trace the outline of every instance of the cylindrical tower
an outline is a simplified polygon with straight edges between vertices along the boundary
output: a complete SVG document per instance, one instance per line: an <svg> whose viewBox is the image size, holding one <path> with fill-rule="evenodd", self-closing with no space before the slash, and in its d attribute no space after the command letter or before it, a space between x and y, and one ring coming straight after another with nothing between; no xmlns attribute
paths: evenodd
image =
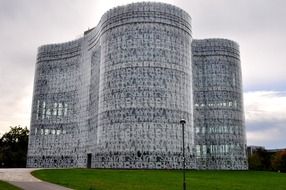
<svg viewBox="0 0 286 190"><path fill-rule="evenodd" d="M187 161L187 167L191 167L191 160L193 141L192 133L191 68L191 18L186 12L174 6L160 3L136 3L114 8L104 15L100 23L102 34L100 41L101 47L101 56L99 94L98 126L96 150L94 167L121 168L182 168L182 130L179 122L183 117L187 121L185 134Z"/></svg>
<svg viewBox="0 0 286 190"><path fill-rule="evenodd" d="M79 151L77 151L79 146L77 137L79 128L78 119L80 115L80 111L76 103L80 101L80 99L78 92L79 80L79 62L81 51L81 40L77 40L59 44L45 45L40 47L38 51L34 83L34 87L31 122L27 160L27 167L73 167L77 165Z"/></svg>
<svg viewBox="0 0 286 190"><path fill-rule="evenodd" d="M194 40L192 43L193 65L193 78L194 122L194 127L197 163L199 169L247 169L246 154L245 150L246 146L244 118L242 90L242 83L239 48L238 44L232 41L224 39L207 39L203 40Z"/></svg>

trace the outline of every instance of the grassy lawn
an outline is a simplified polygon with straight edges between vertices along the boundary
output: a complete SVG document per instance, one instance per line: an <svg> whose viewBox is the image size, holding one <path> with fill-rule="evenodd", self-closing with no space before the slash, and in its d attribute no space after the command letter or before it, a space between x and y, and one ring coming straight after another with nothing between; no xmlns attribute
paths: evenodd
<svg viewBox="0 0 286 190"><path fill-rule="evenodd" d="M75 189L82 190L178 190L182 189L182 172L177 170L128 170L95 169L47 169L43 170L39 170L32 172L33 175L43 180L58 184ZM191 189L194 190L273 190L286 190L286 174L281 173L269 172L243 171L188 171L186 175L187 183L187 190Z"/></svg>
<svg viewBox="0 0 286 190"><path fill-rule="evenodd" d="M19 190L21 189L10 184L0 180L0 189L3 190Z"/></svg>

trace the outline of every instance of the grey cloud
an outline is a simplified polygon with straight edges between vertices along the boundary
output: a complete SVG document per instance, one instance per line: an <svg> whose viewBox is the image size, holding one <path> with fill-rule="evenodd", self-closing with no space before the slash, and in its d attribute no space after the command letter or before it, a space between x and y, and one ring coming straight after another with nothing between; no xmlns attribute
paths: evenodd
<svg viewBox="0 0 286 190"><path fill-rule="evenodd" d="M286 122L286 117L285 120L280 120L264 121L247 121L247 131L250 132L256 132L263 131L275 128L275 127L279 127L276 129L281 129L281 131L285 131L286 132L286 127L284 125ZM286 135L286 133L284 134ZM266 137L266 134L265 135Z"/></svg>
<svg viewBox="0 0 286 190"><path fill-rule="evenodd" d="M21 113L26 115L26 119L18 119L16 117L7 118L7 112L19 110L20 103L24 97L32 99L32 91L28 92L32 85L37 51L37 47L43 44L68 41L75 38L89 28L96 26L100 18L105 11L101 7L110 8L121 3L124 4L128 2L127 0L119 0L115 2L110 0L87 0L83 1L77 0L31 0L27 1L19 0L0 0L0 104L0 119L5 117L5 122L1 124L0 131L10 123L14 122L23 126L28 125L30 118L30 107L26 107ZM162 2L167 2L172 3L186 10L192 17L194 38L222 37L233 39L240 44L241 49L243 76L244 85L246 89L250 88L255 89L258 85L260 89L269 90L281 83L280 88L286 88L281 85L286 79L285 55L286 49L286 39L284 36L286 33L286 26L285 22L286 14L286 1L282 0L187 0L162 0ZM250 128L256 124L250 124Z"/></svg>
<svg viewBox="0 0 286 190"><path fill-rule="evenodd" d="M219 37L232 39L238 42L241 48L242 65L244 84L245 88L249 88L256 85L260 85L265 83L264 87L268 90L272 89L271 83L277 83L280 81L286 81L286 75L285 77L286 68L284 65L286 46L285 48L286 40L284 36L286 32L286 26L285 22L286 14L286 1L282 0L238 0L204 0L206 1L196 0L191 1L183 0L178 1L179 6L187 10L191 15L193 19L193 32L195 38Z"/></svg>
<svg viewBox="0 0 286 190"><path fill-rule="evenodd" d="M0 1L0 79L0 133L8 130L9 126L20 125L24 126L29 125L31 105L29 105L32 99L32 89L37 50L38 46L49 43L62 42L73 39L79 34L86 30L89 24L85 21L91 16L91 12L94 1L85 1L85 4L81 1L61 0L62 1L52 0L45 1L33 0L26 1L18 0L11 1Z"/></svg>
<svg viewBox="0 0 286 190"><path fill-rule="evenodd" d="M286 134L286 119L285 115L286 101L286 91L252 91L244 93L244 97L246 120L246 128L248 140L248 144L257 145L261 145L265 146L269 148L282 148L286 146L286 142L285 138Z"/></svg>
<svg viewBox="0 0 286 190"><path fill-rule="evenodd" d="M201 32L198 35L205 30L205 32L218 33L220 34L222 31L229 30L240 33L244 31L248 33L255 32L262 32L272 30L270 31L276 30L277 32L281 29L286 30L286 25L283 24L284 22L286 7L286 2L283 0L272 0L274 1L266 0L238 0L214 0L216 1L208 0L203 1L199 0L195 0L191 1L185 0L179 0L178 3L181 7L185 9L192 15L194 27L196 26L195 31L198 30Z"/></svg>
<svg viewBox="0 0 286 190"><path fill-rule="evenodd" d="M248 145L257 145L264 146L267 148L285 148L286 143L285 139L286 131L285 122L286 124L286 118L285 120L264 122L252 122L247 124L247 141Z"/></svg>

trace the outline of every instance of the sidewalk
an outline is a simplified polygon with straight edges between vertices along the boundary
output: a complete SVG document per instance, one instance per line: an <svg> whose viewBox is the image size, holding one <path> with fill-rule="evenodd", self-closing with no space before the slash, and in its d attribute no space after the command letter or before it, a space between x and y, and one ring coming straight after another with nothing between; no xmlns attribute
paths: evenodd
<svg viewBox="0 0 286 190"><path fill-rule="evenodd" d="M0 169L0 180L2 180L21 188L24 190L72 190L68 188L42 181L32 176L30 173L31 172L38 169L32 168L34 169L28 168L15 168L11 169Z"/></svg>

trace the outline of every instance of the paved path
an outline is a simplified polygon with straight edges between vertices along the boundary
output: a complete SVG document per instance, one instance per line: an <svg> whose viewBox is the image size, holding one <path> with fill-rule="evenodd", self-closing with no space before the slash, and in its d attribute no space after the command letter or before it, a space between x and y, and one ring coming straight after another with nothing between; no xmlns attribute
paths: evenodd
<svg viewBox="0 0 286 190"><path fill-rule="evenodd" d="M10 183L23 189L24 190L72 190L58 185L57 185L42 181L32 176L30 173L31 172L38 169L22 168L24 169L0 169L0 180L6 181Z"/></svg>

